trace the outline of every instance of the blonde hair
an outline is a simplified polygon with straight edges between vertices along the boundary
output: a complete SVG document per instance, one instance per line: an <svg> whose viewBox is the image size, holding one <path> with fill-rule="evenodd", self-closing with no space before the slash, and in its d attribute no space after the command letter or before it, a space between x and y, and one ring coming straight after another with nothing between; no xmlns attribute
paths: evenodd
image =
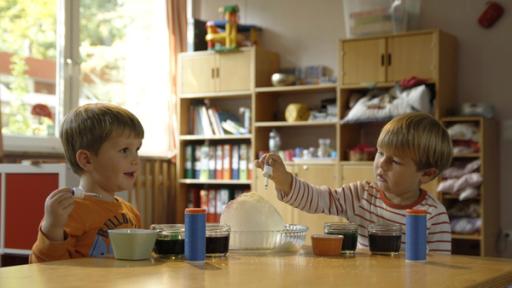
<svg viewBox="0 0 512 288"><path fill-rule="evenodd" d="M430 115L425 113L414 112L398 116L393 119L384 126L378 138L377 145L380 149L388 149L400 155L410 157L415 163L419 171L431 168L437 169L439 173L449 166L452 158L452 143L448 133L442 124Z"/></svg>
<svg viewBox="0 0 512 288"><path fill-rule="evenodd" d="M97 154L102 146L113 133L129 133L134 136L141 139L144 137L144 131L142 125L136 116L122 107L110 104L100 103L88 104L76 108L66 115L62 123L60 133L60 138L63 146L66 159L74 172L79 175L84 171L76 160L76 153L81 149Z"/></svg>

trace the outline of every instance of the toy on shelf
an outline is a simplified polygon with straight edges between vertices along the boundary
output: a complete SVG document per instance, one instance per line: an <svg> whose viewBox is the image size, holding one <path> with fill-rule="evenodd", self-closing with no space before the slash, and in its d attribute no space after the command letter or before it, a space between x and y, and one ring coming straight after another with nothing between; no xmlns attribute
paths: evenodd
<svg viewBox="0 0 512 288"><path fill-rule="evenodd" d="M256 45L258 41L258 33L262 29L253 25L242 25L238 23L238 15L239 9L238 5L227 5L220 9L222 9L224 16L224 20L212 21L208 21L206 25L207 33L205 38L207 42L208 50L214 50L220 52L224 52L237 50L241 46L247 46ZM244 36L244 33L249 35L248 37Z"/></svg>

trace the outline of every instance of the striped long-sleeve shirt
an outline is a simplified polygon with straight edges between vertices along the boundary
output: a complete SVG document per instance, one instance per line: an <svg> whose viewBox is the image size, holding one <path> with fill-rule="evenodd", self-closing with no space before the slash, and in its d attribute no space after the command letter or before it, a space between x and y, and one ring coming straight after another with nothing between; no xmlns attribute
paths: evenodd
<svg viewBox="0 0 512 288"><path fill-rule="evenodd" d="M402 225L402 236L401 249L405 250L405 229L406 209L422 209L427 211L427 239L429 252L444 253L451 253L451 229L446 209L441 203L422 189L419 197L415 202L408 205L400 205L392 203L387 197L370 182L357 182L345 185L335 190L325 186L320 187L312 185L293 176L291 192L286 196L283 191L277 190L278 199L306 212L313 213L321 213L346 217L349 221L358 225L358 245L368 248L368 226L373 223L396 223Z"/></svg>

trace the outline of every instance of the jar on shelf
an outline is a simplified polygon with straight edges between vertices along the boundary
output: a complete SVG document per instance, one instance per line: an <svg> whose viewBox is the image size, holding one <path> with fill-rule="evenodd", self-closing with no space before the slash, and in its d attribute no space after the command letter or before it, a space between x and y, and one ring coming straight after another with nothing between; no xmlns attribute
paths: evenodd
<svg viewBox="0 0 512 288"><path fill-rule="evenodd" d="M356 252L358 237L358 228L357 224L352 223L333 222L329 223L324 223L324 233L332 235L343 235L344 237L342 246L341 253L347 255L352 255Z"/></svg>
<svg viewBox="0 0 512 288"><path fill-rule="evenodd" d="M318 140L319 144L317 154L319 158L328 158L330 155L331 149L330 144L331 146L331 140L328 138L321 138Z"/></svg>
<svg viewBox="0 0 512 288"><path fill-rule="evenodd" d="M377 223L375 224L370 224L368 227L369 248L372 254L391 255L395 255L399 253L401 245L402 229L401 225L397 224L389 223Z"/></svg>
<svg viewBox="0 0 512 288"><path fill-rule="evenodd" d="M269 150L270 152L277 153L280 149L281 143L281 139L279 134L276 129L272 129L270 133L269 134L269 144L268 142Z"/></svg>

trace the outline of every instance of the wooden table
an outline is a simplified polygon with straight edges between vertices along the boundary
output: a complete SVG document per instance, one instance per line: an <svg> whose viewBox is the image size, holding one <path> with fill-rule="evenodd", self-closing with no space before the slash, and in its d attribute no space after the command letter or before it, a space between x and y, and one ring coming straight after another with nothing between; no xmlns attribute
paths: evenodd
<svg viewBox="0 0 512 288"><path fill-rule="evenodd" d="M512 283L512 260L463 256L429 255L427 263L411 263L405 261L403 255L392 257L371 255L366 252L359 252L355 258L326 258L313 256L307 247L304 251L293 254L238 253L233 252L226 258L209 259L202 265L193 264L180 260L163 260L157 259L142 261L122 261L109 258L85 258L0 268L0 288L19 287L139 287L289 287L434 287L502 287Z"/></svg>

